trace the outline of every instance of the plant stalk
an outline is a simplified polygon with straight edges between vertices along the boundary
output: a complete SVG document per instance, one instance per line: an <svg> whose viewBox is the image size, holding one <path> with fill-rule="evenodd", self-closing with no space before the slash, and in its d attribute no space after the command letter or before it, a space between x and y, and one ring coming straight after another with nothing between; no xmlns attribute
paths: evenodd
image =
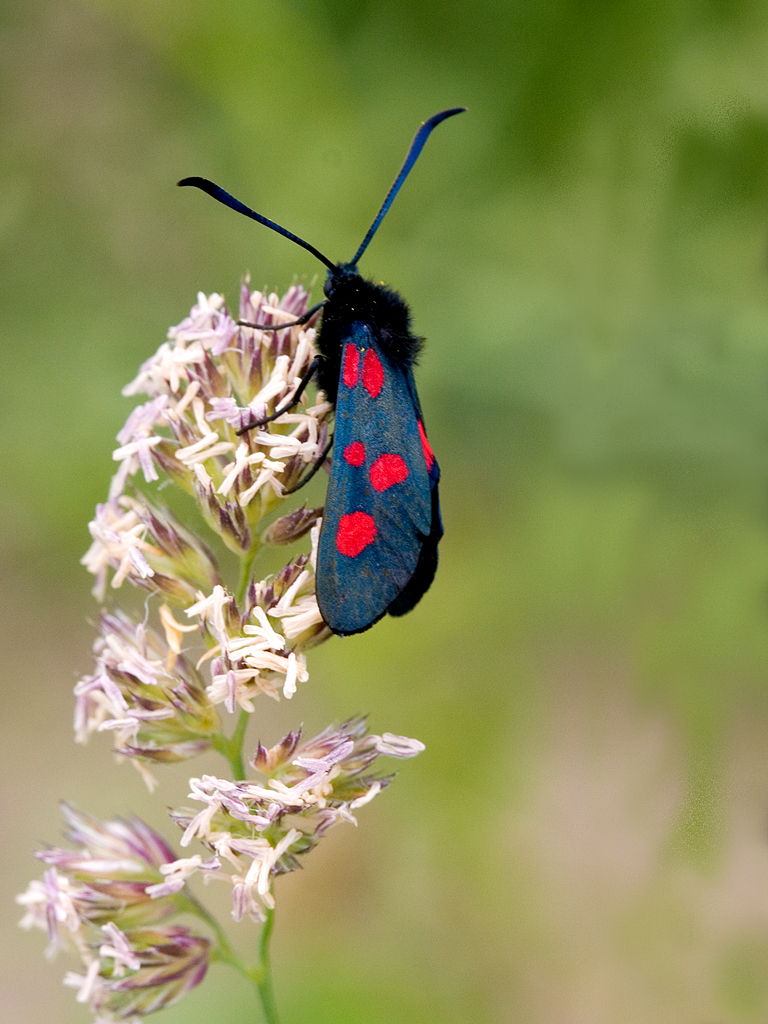
<svg viewBox="0 0 768 1024"><path fill-rule="evenodd" d="M273 990L269 944L274 922L274 910L268 908L259 943L259 961L256 967L252 970L251 975L257 986L265 1020L269 1024L280 1024Z"/></svg>

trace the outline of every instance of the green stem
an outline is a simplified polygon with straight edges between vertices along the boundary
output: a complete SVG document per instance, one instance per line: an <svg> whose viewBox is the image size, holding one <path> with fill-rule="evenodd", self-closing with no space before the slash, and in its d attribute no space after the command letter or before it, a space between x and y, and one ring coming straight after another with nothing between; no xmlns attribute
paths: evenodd
<svg viewBox="0 0 768 1024"><path fill-rule="evenodd" d="M265 1019L268 1024L280 1024L273 990L269 949L269 944L274 922L274 910L268 908L260 939L259 948L259 962L250 973L257 986Z"/></svg>
<svg viewBox="0 0 768 1024"><path fill-rule="evenodd" d="M187 909L205 921L215 934L217 943L214 953L215 959L228 964L250 978L252 974L232 948L219 922L195 896L187 892L184 897L189 905Z"/></svg>
<svg viewBox="0 0 768 1024"><path fill-rule="evenodd" d="M249 714L245 710L241 710L235 730L231 738L231 742L233 750L230 762L235 780L242 780L245 776L242 752L243 743L246 730L249 720Z"/></svg>
<svg viewBox="0 0 768 1024"><path fill-rule="evenodd" d="M259 541L255 540L251 549L241 560L240 575L236 595L236 602L240 608L243 602L249 581L253 562L260 547Z"/></svg>
<svg viewBox="0 0 768 1024"><path fill-rule="evenodd" d="M244 737L250 715L246 711L241 710L233 735L229 738L223 735L213 736L211 745L229 761L232 776L235 781L244 779L245 775L242 751Z"/></svg>
<svg viewBox="0 0 768 1024"><path fill-rule="evenodd" d="M188 912L194 913L207 923L216 936L217 944L211 955L212 959L230 965L254 983L257 988L266 1024L280 1024L273 989L269 945L274 924L274 909L267 909L259 943L258 962L249 969L232 948L220 924L207 909L195 896L187 891L182 898Z"/></svg>

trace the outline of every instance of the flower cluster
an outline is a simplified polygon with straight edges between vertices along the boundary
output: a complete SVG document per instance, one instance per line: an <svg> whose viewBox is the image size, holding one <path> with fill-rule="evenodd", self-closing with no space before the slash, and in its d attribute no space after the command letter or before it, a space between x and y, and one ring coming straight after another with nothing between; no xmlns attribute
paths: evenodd
<svg viewBox="0 0 768 1024"><path fill-rule="evenodd" d="M193 756L210 746L221 727L214 705L253 712L257 694L291 697L308 677L304 650L332 635L321 618L314 592L314 569L322 509L300 508L274 520L285 489L295 484L327 445L329 403L322 401L238 436L236 430L255 419L267 416L296 390L313 357L314 328L295 326L275 332L240 325L228 314L221 295L203 296L124 391L127 396L143 391L150 399L132 411L119 435L114 458L121 463L105 503L98 506L90 527L93 543L82 561L96 578L94 592L100 600L126 581L162 599L159 616L164 637L120 613L102 615L94 651L97 671L81 680L77 687L76 737L81 743L94 731L114 730L117 752L128 755L141 771L141 761L171 761ZM181 523L175 514L132 485L139 472L145 485L169 479L193 497L208 526L249 566L261 545L285 546L310 534L312 553L295 557L272 580L250 580L238 599L225 585L211 547ZM240 319L267 325L293 321L308 309L308 293L294 285L282 299L251 291L245 283L240 296ZM181 656L183 634L200 645L197 668Z"/></svg>
<svg viewBox="0 0 768 1024"><path fill-rule="evenodd" d="M25 928L39 927L48 933L50 955L63 945L80 955L84 974L68 973L64 983L77 989L79 1002L88 1002L99 1020L132 1019L172 1004L203 979L209 962L210 940L182 925L162 923L170 916L187 909L188 900L172 894L153 899L149 888L162 882L161 868L174 861L173 852L154 831L138 819L102 821L64 804L63 810L70 827L68 838L78 848L75 852L54 848L36 854L49 867L41 881L33 881L25 893L16 898L27 911L20 924Z"/></svg>
<svg viewBox="0 0 768 1024"><path fill-rule="evenodd" d="M94 733L111 732L116 754L137 766L151 789L157 784L149 769L214 750L228 759L233 779L207 775L189 780L189 798L204 807L172 809L171 818L183 829L182 848L199 839L206 852L179 859L157 834L138 819L103 821L64 807L76 853L54 848L37 853L48 869L19 899L27 911L21 925L46 929L51 952L64 945L78 953L84 972L65 977L100 1021L135 1020L178 999L203 979L211 955L227 961L252 978L263 977L266 966L246 967L231 949L219 926L187 889L193 875L222 880L232 887L234 920L266 921L274 908L274 877L295 869L334 823L355 821L354 812L381 792L394 777L373 769L378 756L410 758L424 748L417 740L368 733L364 717L355 717L304 742L298 729L269 749L260 744L250 763L260 779L244 779L242 752L246 726L260 696L291 698L308 678L306 651L330 637L315 598L315 567L323 508L280 509L288 493L326 452L331 405L321 397L263 423L295 393L314 356L314 327L292 323L308 310L308 293L294 285L283 298L251 291L246 282L240 293L239 322L231 318L220 295L203 296L123 393L148 397L128 416L113 457L120 465L90 527L92 545L82 560L95 579L94 593L102 605L94 651L94 669L75 685L75 738L83 744ZM303 541L310 550L293 555L276 574L261 580L251 570L259 550ZM211 939L167 918L192 913L216 934ZM126 583L144 600L116 606ZM171 511L166 499L168 483L184 491ZM233 557L239 562L239 582L227 579L226 563ZM222 723L238 716L228 736Z"/></svg>
<svg viewBox="0 0 768 1024"><path fill-rule="evenodd" d="M76 740L84 744L90 734L97 731L110 731L114 733L116 751L133 759L167 763L192 757L209 748L214 737L221 733L221 721L198 672L181 654L181 640L184 630L197 628L178 624L166 604L159 609L165 637L135 621L121 611L103 612L100 619L100 634L94 645L96 670L76 684L75 728Z"/></svg>
<svg viewBox="0 0 768 1024"><path fill-rule="evenodd" d="M228 881L233 887L233 918L240 921L246 914L255 920L264 920L264 908L273 908L272 877L299 868L301 856L312 850L331 826L342 821L357 824L352 812L370 801L392 780L393 776L369 771L380 754L407 759L425 749L419 741L389 734L379 736L367 733L365 716L358 716L338 726L332 726L301 745L301 731L291 732L269 751L260 744L251 765L268 779L264 782L230 781L210 776L190 780L190 798L205 805L198 813L182 807L171 815L185 830L180 844L185 847L196 837L217 855L207 862L188 858L160 868L167 877L166 885L152 888L155 895L167 895L179 890L189 876L196 872ZM226 862L231 872L222 870Z"/></svg>
<svg viewBox="0 0 768 1024"><path fill-rule="evenodd" d="M111 487L110 502L118 501L129 478L141 467L145 481L157 480L160 470L195 498L211 529L237 554L252 551L258 524L278 505L285 490L297 483L309 464L314 462L327 443L330 405L327 401L280 416L278 421L238 437L236 430L270 413L296 390L314 355L314 327L294 327L279 331L263 331L237 324L227 312L222 295L200 296L187 319L169 331L169 340L141 368L135 380L123 390L125 395L147 394L150 400L135 409L117 438L121 445L112 455L121 465ZM291 322L307 311L309 294L296 285L282 298L251 291L246 282L240 291L240 320L268 325ZM95 542L86 564L97 561L105 544L94 532Z"/></svg>

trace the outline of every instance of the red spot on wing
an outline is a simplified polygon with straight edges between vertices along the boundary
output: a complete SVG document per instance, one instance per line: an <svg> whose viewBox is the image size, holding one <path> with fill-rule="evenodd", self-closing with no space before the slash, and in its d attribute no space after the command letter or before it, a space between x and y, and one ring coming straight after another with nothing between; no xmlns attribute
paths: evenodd
<svg viewBox="0 0 768 1024"><path fill-rule="evenodd" d="M435 457L427 438L422 421L418 419L418 428L427 467L430 471L435 461Z"/></svg>
<svg viewBox="0 0 768 1024"><path fill-rule="evenodd" d="M376 398L379 394L382 388L384 380L384 369L374 349L370 348L366 351L364 358L363 371L363 383L365 388L372 398Z"/></svg>
<svg viewBox="0 0 768 1024"><path fill-rule="evenodd" d="M370 478L372 486L378 491L383 491L396 484L404 481L408 476L408 467L401 456L393 453L386 453L375 460L370 470Z"/></svg>
<svg viewBox="0 0 768 1024"><path fill-rule="evenodd" d="M374 518L361 510L350 514L343 515L340 519L336 537L336 547L341 554L354 558L373 542L377 532Z"/></svg>
<svg viewBox="0 0 768 1024"><path fill-rule="evenodd" d="M350 388L354 387L357 381L358 374L359 354L356 346L348 343L345 348L343 372L343 383Z"/></svg>
<svg viewBox="0 0 768 1024"><path fill-rule="evenodd" d="M354 441L345 447L343 454L345 460L349 464L357 467L362 465L365 460L366 453L364 445L359 441Z"/></svg>

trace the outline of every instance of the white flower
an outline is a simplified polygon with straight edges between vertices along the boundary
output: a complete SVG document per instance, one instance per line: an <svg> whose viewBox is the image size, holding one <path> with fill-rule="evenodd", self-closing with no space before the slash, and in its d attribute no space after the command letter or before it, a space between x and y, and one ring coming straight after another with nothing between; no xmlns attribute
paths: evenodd
<svg viewBox="0 0 768 1024"><path fill-rule="evenodd" d="M125 969L138 970L142 962L131 948L128 938L113 922L109 922L101 929L112 942L102 944L99 949L99 957L114 960L113 977L122 977L125 973Z"/></svg>
<svg viewBox="0 0 768 1024"><path fill-rule="evenodd" d="M211 858L206 861L198 854L190 858L181 858L170 863L161 865L160 870L166 878L165 882L145 887L145 891L147 895L154 899L162 896L174 894L182 889L190 876L199 871L210 873L218 871L221 866L217 858Z"/></svg>
<svg viewBox="0 0 768 1024"><path fill-rule="evenodd" d="M424 744L419 740L384 732L381 736L373 736L377 750L380 754L397 757L402 759L414 757L426 749Z"/></svg>

